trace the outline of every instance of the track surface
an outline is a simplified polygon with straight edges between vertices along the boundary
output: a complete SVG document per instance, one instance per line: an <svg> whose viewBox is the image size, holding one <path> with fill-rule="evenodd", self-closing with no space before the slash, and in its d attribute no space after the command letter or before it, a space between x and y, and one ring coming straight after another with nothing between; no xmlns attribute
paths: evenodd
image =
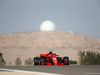
<svg viewBox="0 0 100 75"><path fill-rule="evenodd" d="M9 69L21 70L28 71L33 71L40 72L53 73L67 75L100 75L100 65L88 65L84 66L0 66L0 68Z"/></svg>

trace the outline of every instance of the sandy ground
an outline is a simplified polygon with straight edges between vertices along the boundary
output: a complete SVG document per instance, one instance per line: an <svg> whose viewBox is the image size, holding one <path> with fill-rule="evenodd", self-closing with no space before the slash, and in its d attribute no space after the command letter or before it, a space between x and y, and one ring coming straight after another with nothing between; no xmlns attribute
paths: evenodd
<svg viewBox="0 0 100 75"><path fill-rule="evenodd" d="M49 52L49 50L53 50L53 52L57 54L61 57L68 56L70 60L74 60L79 61L79 51L95 51L100 52L100 39L97 39L90 37L78 34L75 33L75 34L69 31L64 31L56 30L58 31L50 32L40 32L36 31L24 32L15 33L7 35L0 35L0 51L3 55L5 62L6 60L6 65L16 65L15 62L16 58L20 58L21 62L22 62L21 65L25 65L25 60L26 60L30 57L32 60L33 62L33 58L38 56L39 58L40 54L45 54Z"/></svg>
<svg viewBox="0 0 100 75"><path fill-rule="evenodd" d="M0 71L0 75L39 75L41 74L36 74L28 73L16 72L3 71Z"/></svg>

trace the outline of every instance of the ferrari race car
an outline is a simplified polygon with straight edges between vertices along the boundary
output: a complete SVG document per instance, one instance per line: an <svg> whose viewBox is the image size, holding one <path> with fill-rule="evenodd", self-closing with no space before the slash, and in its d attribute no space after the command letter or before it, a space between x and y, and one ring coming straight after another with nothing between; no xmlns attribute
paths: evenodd
<svg viewBox="0 0 100 75"><path fill-rule="evenodd" d="M70 58L66 57L61 58L63 57L58 57L58 55L57 55L51 51L49 53L45 54L40 54L40 57L34 57L33 62L34 60L34 65L69 65L69 59Z"/></svg>

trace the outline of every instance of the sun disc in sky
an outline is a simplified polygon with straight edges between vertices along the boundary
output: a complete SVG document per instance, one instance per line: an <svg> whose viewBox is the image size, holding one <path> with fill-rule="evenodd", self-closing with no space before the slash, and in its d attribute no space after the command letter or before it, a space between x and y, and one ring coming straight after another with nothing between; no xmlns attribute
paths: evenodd
<svg viewBox="0 0 100 75"><path fill-rule="evenodd" d="M47 20L43 22L42 22L40 26L40 31L55 31L55 25L52 21L48 20Z"/></svg>

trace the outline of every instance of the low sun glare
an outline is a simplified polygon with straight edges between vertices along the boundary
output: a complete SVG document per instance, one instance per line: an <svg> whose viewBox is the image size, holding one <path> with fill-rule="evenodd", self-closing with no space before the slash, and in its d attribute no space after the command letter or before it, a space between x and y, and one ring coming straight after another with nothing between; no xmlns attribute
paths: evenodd
<svg viewBox="0 0 100 75"><path fill-rule="evenodd" d="M40 26L40 31L55 31L55 25L52 21L48 20L47 20L43 22L42 22Z"/></svg>

